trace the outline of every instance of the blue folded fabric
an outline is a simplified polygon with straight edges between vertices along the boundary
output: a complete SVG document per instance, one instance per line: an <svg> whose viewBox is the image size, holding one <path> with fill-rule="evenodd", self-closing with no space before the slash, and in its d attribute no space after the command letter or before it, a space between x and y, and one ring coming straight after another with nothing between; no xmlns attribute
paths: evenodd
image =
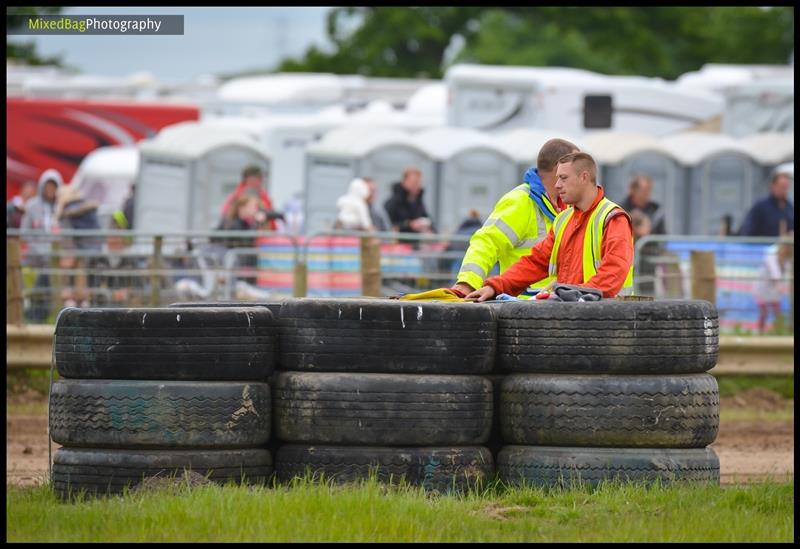
<svg viewBox="0 0 800 549"><path fill-rule="evenodd" d="M495 298L496 301L523 301L518 298L505 293L500 293L502 294L498 294Z"/></svg>

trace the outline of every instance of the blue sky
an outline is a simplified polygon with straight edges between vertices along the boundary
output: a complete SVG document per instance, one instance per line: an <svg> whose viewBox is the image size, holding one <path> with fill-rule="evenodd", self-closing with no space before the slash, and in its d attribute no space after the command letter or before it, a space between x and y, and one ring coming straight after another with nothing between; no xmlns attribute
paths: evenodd
<svg viewBox="0 0 800 549"><path fill-rule="evenodd" d="M282 56L300 56L312 43L329 52L332 48L325 30L325 18L331 7L275 7L196 8L192 7L102 8L65 8L62 14L116 14L123 15L166 14L184 14L184 36L85 36L63 35L17 37L18 41L36 41L38 53L46 56L62 54L65 62L86 74L110 76L122 76L141 71L148 71L160 80L167 82L186 82L204 74L222 74L257 68L272 68Z"/></svg>

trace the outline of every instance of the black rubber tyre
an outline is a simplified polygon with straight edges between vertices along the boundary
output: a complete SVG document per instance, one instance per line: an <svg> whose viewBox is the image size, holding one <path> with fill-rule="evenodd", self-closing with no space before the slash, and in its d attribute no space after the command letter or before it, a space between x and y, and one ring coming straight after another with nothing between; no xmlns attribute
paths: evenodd
<svg viewBox="0 0 800 549"><path fill-rule="evenodd" d="M217 450L134 450L85 448L87 449L59 448L54 454L52 472L53 487L60 498L66 499L83 491L90 495L121 494L126 486L133 488L142 482L144 478L163 477L179 474L186 470L194 471L215 482L222 484L229 482L255 484L269 482L274 472L270 453L263 449Z"/></svg>
<svg viewBox="0 0 800 549"><path fill-rule="evenodd" d="M359 299L295 299L284 303L281 312L280 364L282 369L299 371L446 374L477 374L490 372L495 359L496 339L496 322L493 307L471 303L421 302L363 298Z"/></svg>
<svg viewBox="0 0 800 549"><path fill-rule="evenodd" d="M649 301L609 301L583 303L539 302L506 303L494 307L498 317L497 358L501 369L510 372L528 373L659 374L704 372L716 366L719 349L719 327L717 310L710 302L697 300Z"/></svg>
<svg viewBox="0 0 800 549"><path fill-rule="evenodd" d="M387 483L397 483L402 477L409 484L444 493L457 492L483 485L494 477L494 464L490 450L483 447L403 447L397 448L357 446L307 446L290 444L279 447L274 464L278 481L287 482L296 477L303 477L309 472L317 478L330 479L342 483L367 479L373 472L379 481Z"/></svg>
<svg viewBox="0 0 800 549"><path fill-rule="evenodd" d="M209 448L243 448L263 446L269 440L271 420L271 402L270 387L266 383L86 380L60 380L53 383L50 398L50 435L55 442L69 447L148 448L204 447Z"/></svg>
<svg viewBox="0 0 800 549"><path fill-rule="evenodd" d="M716 379L709 374L641 376L516 374L507 376L501 386L501 427L505 443L553 446L682 448L702 448L713 442L719 430L719 391Z"/></svg>
<svg viewBox="0 0 800 549"><path fill-rule="evenodd" d="M488 380L479 376L452 376L281 372L277 375L273 393L276 435L281 441L292 442L339 445L424 446L456 446L481 445L489 439L492 417L492 387Z"/></svg>
<svg viewBox="0 0 800 549"><path fill-rule="evenodd" d="M502 437L502 431L500 417L501 398L500 400L502 382L507 375L501 375L491 374L483 376L492 383L493 403L493 409L492 422L490 434L488 441L484 444L491 452L494 457L499 451L505 444Z"/></svg>
<svg viewBox="0 0 800 549"><path fill-rule="evenodd" d="M624 481L644 483L703 482L719 484L720 476L719 459L712 447L695 449L610 448L560 447L534 446L506 446L499 453L497 459L497 470L499 479L508 484L519 485L525 484L540 487L550 487L567 488L574 484L587 484L595 486L604 481Z"/></svg>
<svg viewBox="0 0 800 549"><path fill-rule="evenodd" d="M266 307L271 311L275 319L279 319L282 301L268 302L244 301L238 301L226 302L222 302L177 302L168 305L169 308L196 307Z"/></svg>
<svg viewBox="0 0 800 549"><path fill-rule="evenodd" d="M59 374L65 378L104 379L263 381L267 379L275 367L277 335L277 325L271 312L263 307L199 308L88 309L69 308L62 310L57 319L54 340L54 355Z"/></svg>

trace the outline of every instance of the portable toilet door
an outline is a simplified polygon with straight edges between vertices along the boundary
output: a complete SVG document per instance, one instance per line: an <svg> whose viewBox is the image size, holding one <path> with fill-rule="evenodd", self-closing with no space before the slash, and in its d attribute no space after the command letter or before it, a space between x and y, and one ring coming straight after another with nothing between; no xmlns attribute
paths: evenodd
<svg viewBox="0 0 800 549"><path fill-rule="evenodd" d="M191 229L196 230L211 230L218 226L223 216L222 207L227 196L236 189L241 180L241 173L245 167L252 164L260 167L264 175L264 185L269 195L270 163L266 156L255 151L250 148L237 145L215 147L197 160L195 165L193 182L196 189L193 195L193 208L196 214L192 219ZM277 207L273 202L273 208Z"/></svg>
<svg viewBox="0 0 800 549"><path fill-rule="evenodd" d="M359 148L357 167L359 176L368 176L374 179L377 185L377 192L375 202L376 207L383 208L385 203L393 194L393 184L401 181L404 170L411 167L419 169L422 175L423 196L422 201L437 230L441 232L440 221L437 217L440 201L439 178L436 162L417 144L412 136L404 132L396 131L391 134L368 136Z"/></svg>
<svg viewBox="0 0 800 549"><path fill-rule="evenodd" d="M201 123L185 123L161 132L154 139L140 142L141 165L136 191L135 227L140 230L174 232L211 230L218 224L224 199L238 184L243 168L249 164L259 165L267 174L269 170L269 156L252 136L233 128L210 127Z"/></svg>
<svg viewBox="0 0 800 549"><path fill-rule="evenodd" d="M719 235L724 216L730 216L734 230L740 226L753 201L753 181L756 176L752 156L734 139L723 135L694 132L664 137L661 144L676 157L681 163L689 168L688 204L689 226L689 235Z"/></svg>
<svg viewBox="0 0 800 549"><path fill-rule="evenodd" d="M621 132L599 132L585 138L584 143L586 151L592 154L598 164L599 174L599 182L603 187L607 197L620 205L628 196L630 183L635 176L644 175L649 177L653 183L651 201L659 204L664 216L666 234L685 234L688 229L688 219L686 215L685 202L687 183L684 171L674 156L660 145L657 139L647 135Z"/></svg>
<svg viewBox="0 0 800 549"><path fill-rule="evenodd" d="M495 144L496 140L484 133L466 128L438 128L418 133L414 139L438 162L440 197L437 219L440 232L455 232L472 209L476 210L482 219L486 219L501 196L520 182L514 159Z"/></svg>
<svg viewBox="0 0 800 549"><path fill-rule="evenodd" d="M375 174L362 171L361 158L370 147L364 142L374 140L402 140L405 134L399 130L376 126L366 126L356 125L337 128L330 131L318 142L310 145L305 149L304 204L305 234L331 230L337 218L337 199L346 193L353 178L360 176L373 176L378 184L378 198L388 197L388 184L377 178Z"/></svg>
<svg viewBox="0 0 800 549"><path fill-rule="evenodd" d="M753 199L758 200L769 193L769 181L778 166L788 162L792 162L794 158L794 133L759 133L742 138L738 141L754 158L756 176L753 182Z"/></svg>

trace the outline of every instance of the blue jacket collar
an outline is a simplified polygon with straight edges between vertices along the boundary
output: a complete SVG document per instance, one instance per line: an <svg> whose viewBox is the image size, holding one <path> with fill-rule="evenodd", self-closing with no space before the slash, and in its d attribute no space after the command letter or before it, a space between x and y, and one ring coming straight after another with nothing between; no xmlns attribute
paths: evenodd
<svg viewBox="0 0 800 549"><path fill-rule="evenodd" d="M555 218L554 206L547 207L550 202L546 195L546 191L542 181L538 173L538 169L534 167L530 167L524 174L523 181L529 185L530 189L529 193L532 200L537 204L544 215L552 222Z"/></svg>

